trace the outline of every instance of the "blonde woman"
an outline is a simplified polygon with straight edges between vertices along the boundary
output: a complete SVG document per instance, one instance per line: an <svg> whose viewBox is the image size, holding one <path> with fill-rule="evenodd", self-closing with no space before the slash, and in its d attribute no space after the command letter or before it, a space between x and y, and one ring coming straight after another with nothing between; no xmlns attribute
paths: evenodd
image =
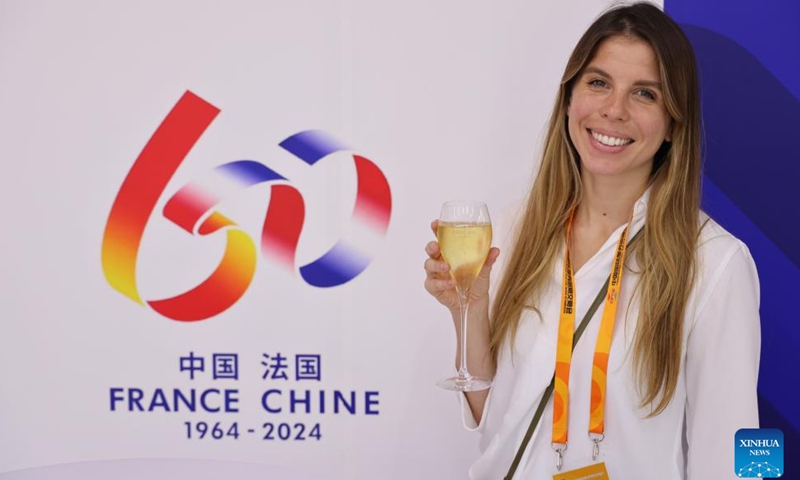
<svg viewBox="0 0 800 480"><path fill-rule="evenodd" d="M471 292L467 358L471 374L494 380L490 390L464 393L462 403L466 427L481 432L481 456L470 470L470 478L497 480L510 473L514 479L545 479L580 468L602 468L612 480L709 479L734 478L734 434L740 428L758 428L756 385L760 350L759 291L756 269L747 247L700 211L700 108L696 66L691 45L679 27L655 5L641 3L609 9L590 26L575 48L566 67L550 121L540 168L526 204L522 205L503 247L502 259L492 272L501 250L493 247ZM458 300L437 242L427 244L425 289L452 313L458 339ZM597 297L599 304L573 350L575 330ZM537 411L541 411L527 443L521 444Z"/></svg>

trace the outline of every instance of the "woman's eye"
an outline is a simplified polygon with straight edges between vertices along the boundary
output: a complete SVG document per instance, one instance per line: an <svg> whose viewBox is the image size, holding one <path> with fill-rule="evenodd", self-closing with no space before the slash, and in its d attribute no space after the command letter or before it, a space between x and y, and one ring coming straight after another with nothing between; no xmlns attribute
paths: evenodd
<svg viewBox="0 0 800 480"><path fill-rule="evenodd" d="M589 86L595 87L602 88L606 86L606 82L600 79L593 79L588 82Z"/></svg>
<svg viewBox="0 0 800 480"><path fill-rule="evenodd" d="M644 98L651 100L655 100L656 98L655 94L652 92L648 90L640 90L636 92L636 94Z"/></svg>

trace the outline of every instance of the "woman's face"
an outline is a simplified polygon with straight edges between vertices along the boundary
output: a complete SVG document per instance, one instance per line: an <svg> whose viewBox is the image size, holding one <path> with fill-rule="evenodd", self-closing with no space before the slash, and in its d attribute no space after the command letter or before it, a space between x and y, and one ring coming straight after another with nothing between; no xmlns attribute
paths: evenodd
<svg viewBox="0 0 800 480"><path fill-rule="evenodd" d="M652 169L655 154L664 140L669 138L671 120L665 106L658 63L655 54L649 44L641 40L627 37L612 37L602 42L595 56L586 66L573 85L568 110L568 129L570 137L580 157L582 177L592 176L596 180L607 178L646 183Z"/></svg>

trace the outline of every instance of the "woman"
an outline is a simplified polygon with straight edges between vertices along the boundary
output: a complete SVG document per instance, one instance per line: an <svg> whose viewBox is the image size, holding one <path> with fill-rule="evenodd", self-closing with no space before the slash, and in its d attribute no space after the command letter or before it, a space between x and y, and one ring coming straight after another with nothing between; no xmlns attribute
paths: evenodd
<svg viewBox="0 0 800 480"><path fill-rule="evenodd" d="M462 401L466 426L481 432L481 456L470 470L470 479L498 479L506 476L540 402L544 409L529 443L522 451L514 479L550 479L555 474L603 462L611 479L712 479L733 477L734 432L758 426L756 389L760 343L758 278L748 248L700 211L700 110L696 68L692 47L679 27L657 7L641 3L612 9L598 18L581 38L569 59L550 121L541 165L527 202L515 220L497 285L489 274L501 251L493 247L470 295L468 362L472 375L494 379L490 391L467 392ZM426 246L426 290L450 310L459 334L457 297L436 241ZM570 336L597 295L602 301L572 352ZM625 266L614 274L617 286L609 290L604 285L616 264ZM557 371L553 398L546 390ZM571 324L568 301L575 301ZM602 328L610 340L597 339Z"/></svg>

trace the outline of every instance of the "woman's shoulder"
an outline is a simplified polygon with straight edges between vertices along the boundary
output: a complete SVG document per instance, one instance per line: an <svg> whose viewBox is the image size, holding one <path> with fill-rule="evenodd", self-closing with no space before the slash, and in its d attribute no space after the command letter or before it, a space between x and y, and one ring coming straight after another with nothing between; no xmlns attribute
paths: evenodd
<svg viewBox="0 0 800 480"><path fill-rule="evenodd" d="M728 231L706 213L701 211L699 218L700 228L698 242L698 254L704 259L708 261L721 260L737 253L750 257L750 253L746 245L738 238Z"/></svg>
<svg viewBox="0 0 800 480"><path fill-rule="evenodd" d="M754 261L746 244L729 232L713 219L701 211L697 256L697 274L695 286L699 306L705 305L707 299L720 283L740 283L749 285L748 289L758 290L758 277Z"/></svg>

